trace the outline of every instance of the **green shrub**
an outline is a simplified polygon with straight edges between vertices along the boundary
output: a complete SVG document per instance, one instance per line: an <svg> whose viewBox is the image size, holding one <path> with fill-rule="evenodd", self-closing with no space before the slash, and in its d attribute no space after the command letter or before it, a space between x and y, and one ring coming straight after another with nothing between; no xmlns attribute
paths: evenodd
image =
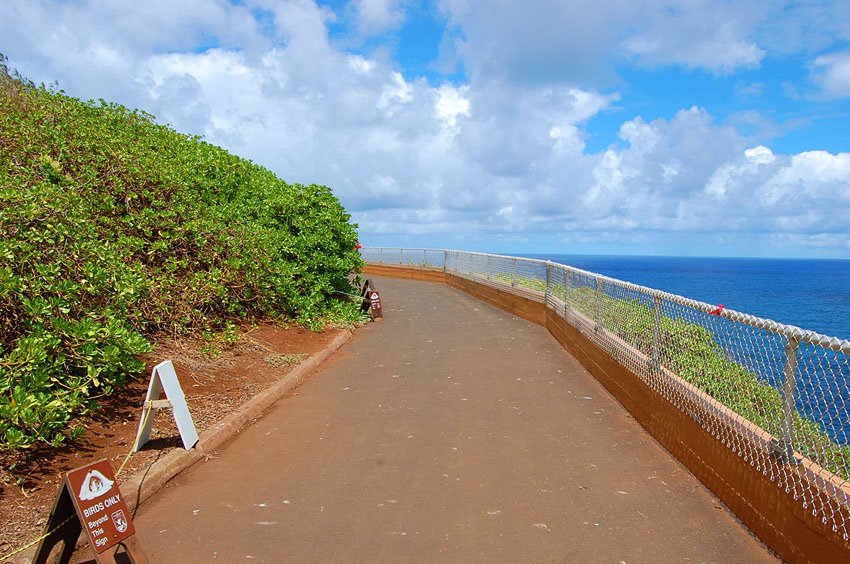
<svg viewBox="0 0 850 564"><path fill-rule="evenodd" d="M207 143L154 123L152 115L104 102L85 102L11 76L0 54L0 355L0 448L22 448L37 442L57 444L81 432L67 426L144 367L137 356L150 350L149 337L158 332L216 331L241 318L292 318L314 328L327 318L353 320L359 315L356 306L342 299L351 289L347 274L363 265L355 248L358 237L347 213L326 186L287 184L268 170Z"/></svg>

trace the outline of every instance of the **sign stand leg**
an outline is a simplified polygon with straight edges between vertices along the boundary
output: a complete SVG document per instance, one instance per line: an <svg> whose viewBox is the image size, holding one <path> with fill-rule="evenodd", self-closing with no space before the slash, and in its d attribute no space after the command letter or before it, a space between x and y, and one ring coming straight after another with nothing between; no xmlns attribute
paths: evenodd
<svg viewBox="0 0 850 564"><path fill-rule="evenodd" d="M367 279L361 291L361 296L363 300L361 306L361 311L365 312L369 311L372 321L381 321L383 318L382 309L382 305L379 293L371 280Z"/></svg>
<svg viewBox="0 0 850 564"><path fill-rule="evenodd" d="M147 558L135 533L135 528L111 466L105 458L85 466L67 472L46 525L47 532L40 542L32 562L36 564L46 564L57 559L52 558L55 547L62 541L63 545L58 561L64 564L70 562L82 531L87 532L84 536L94 553L94 559L98 564L107 563L115 564L118 551L123 545L126 556L134 564L147 564Z"/></svg>
<svg viewBox="0 0 850 564"><path fill-rule="evenodd" d="M117 564L116 556L123 545L127 557L132 564L147 564L148 560L141 548L141 544L135 536L131 536L120 543L99 554L95 552L95 561L99 564Z"/></svg>
<svg viewBox="0 0 850 564"><path fill-rule="evenodd" d="M39 544L32 564L46 564L51 553L56 545L62 542L63 546L58 562L69 562L77 541L83 528L76 516L76 510L68 490L67 485L63 483L62 490L56 498L45 528L47 531L51 531Z"/></svg>
<svg viewBox="0 0 850 564"><path fill-rule="evenodd" d="M173 364L169 359L157 365L152 371L148 389L143 407L142 414L133 449L136 453L149 439L154 417L157 410L166 408L171 409L177 427L186 450L190 449L198 442L198 436ZM164 393L167 399L162 401L158 398Z"/></svg>

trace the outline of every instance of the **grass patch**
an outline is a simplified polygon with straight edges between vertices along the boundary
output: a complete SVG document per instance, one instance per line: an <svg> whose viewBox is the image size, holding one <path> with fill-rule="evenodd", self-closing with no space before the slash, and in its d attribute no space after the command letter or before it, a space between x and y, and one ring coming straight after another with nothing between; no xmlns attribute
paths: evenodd
<svg viewBox="0 0 850 564"><path fill-rule="evenodd" d="M283 368L297 364L306 359L310 355L304 354L269 354L264 357L264 362L268 365L277 368Z"/></svg>

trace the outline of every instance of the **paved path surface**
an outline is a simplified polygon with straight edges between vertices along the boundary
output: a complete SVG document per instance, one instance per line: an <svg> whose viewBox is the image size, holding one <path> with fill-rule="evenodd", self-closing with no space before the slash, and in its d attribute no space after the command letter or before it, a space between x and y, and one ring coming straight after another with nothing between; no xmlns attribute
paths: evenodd
<svg viewBox="0 0 850 564"><path fill-rule="evenodd" d="M142 509L134 522L151 562L374 562L399 561L746 562L774 561L773 556L682 466L670 457L544 329L507 314L443 285L379 278L386 320L365 327L333 361L213 458L184 472Z"/></svg>

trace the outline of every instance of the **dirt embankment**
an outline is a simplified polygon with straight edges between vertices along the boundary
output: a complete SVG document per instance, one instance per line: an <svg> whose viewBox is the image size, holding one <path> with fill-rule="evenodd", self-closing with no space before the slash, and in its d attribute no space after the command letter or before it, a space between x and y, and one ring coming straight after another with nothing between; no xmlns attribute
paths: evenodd
<svg viewBox="0 0 850 564"><path fill-rule="evenodd" d="M198 433L202 433L248 400L278 381L300 362L324 348L339 334L340 330L330 328L318 334L296 326L264 325L243 328L236 343L222 351L225 345L190 339L162 339L146 358L147 370L139 379L102 402L102 408L83 422L88 429L84 438L60 449L40 447L24 452L0 452L0 563L14 551L41 534L62 479L62 473L102 458L108 459L117 472L134 443L151 368L163 360L173 360ZM170 412L163 410L155 418L150 442L129 460L120 478L122 482L144 471L154 462L174 448L183 448Z"/></svg>

